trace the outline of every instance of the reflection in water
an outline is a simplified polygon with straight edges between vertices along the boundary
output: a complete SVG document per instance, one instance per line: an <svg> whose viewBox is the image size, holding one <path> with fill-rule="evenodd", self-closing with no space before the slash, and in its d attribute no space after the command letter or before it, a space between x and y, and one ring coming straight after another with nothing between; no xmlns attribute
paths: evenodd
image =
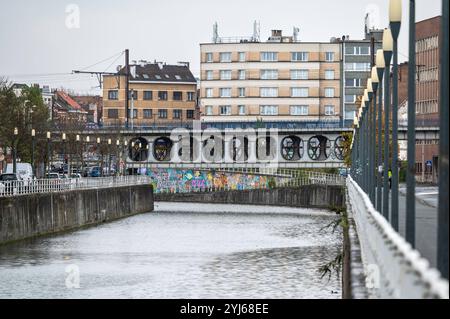
<svg viewBox="0 0 450 319"><path fill-rule="evenodd" d="M154 212L95 227L61 235L25 241L0 247L0 298L239 298L340 298L340 280L334 277L321 279L317 268L333 259L341 245L341 234L321 229L336 217L320 211L288 208L228 205L182 204L157 203ZM70 265L76 265L80 270L80 289L68 289L65 282L67 277L66 267Z"/></svg>

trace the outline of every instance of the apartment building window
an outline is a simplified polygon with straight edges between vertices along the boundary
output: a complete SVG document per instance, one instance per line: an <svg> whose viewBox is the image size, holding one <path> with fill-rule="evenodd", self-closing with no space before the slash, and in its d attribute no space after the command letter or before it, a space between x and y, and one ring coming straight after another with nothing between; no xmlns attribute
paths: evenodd
<svg viewBox="0 0 450 319"><path fill-rule="evenodd" d="M334 70L326 70L325 73L325 79L328 80L334 80L335 76L335 74Z"/></svg>
<svg viewBox="0 0 450 319"><path fill-rule="evenodd" d="M224 63L231 62L231 52L224 52L220 53L220 62Z"/></svg>
<svg viewBox="0 0 450 319"><path fill-rule="evenodd" d="M206 80L213 80L213 71L209 70L207 71L206 72Z"/></svg>
<svg viewBox="0 0 450 319"><path fill-rule="evenodd" d="M176 101L182 101L183 97L183 93L179 91L175 91L174 93L173 91L173 100Z"/></svg>
<svg viewBox="0 0 450 319"><path fill-rule="evenodd" d="M363 46L353 47L347 46L346 49L346 55L370 55L370 47L368 46Z"/></svg>
<svg viewBox="0 0 450 319"><path fill-rule="evenodd" d="M274 116L278 115L278 106L274 105L261 105L260 108L260 115L269 116Z"/></svg>
<svg viewBox="0 0 450 319"><path fill-rule="evenodd" d="M116 90L111 90L109 91L108 92L108 99L111 100L118 100L118 91Z"/></svg>
<svg viewBox="0 0 450 319"><path fill-rule="evenodd" d="M168 99L168 92L166 91L159 91L158 94L158 100L164 100L164 101Z"/></svg>
<svg viewBox="0 0 450 319"><path fill-rule="evenodd" d="M263 80L274 80L278 79L278 70L273 70L267 69L265 70L261 70L260 78Z"/></svg>
<svg viewBox="0 0 450 319"><path fill-rule="evenodd" d="M345 95L345 103L355 103L356 99L356 95Z"/></svg>
<svg viewBox="0 0 450 319"><path fill-rule="evenodd" d="M309 53L307 52L292 52L291 55L291 59L292 61L296 61L307 62L309 59Z"/></svg>
<svg viewBox="0 0 450 319"><path fill-rule="evenodd" d="M220 79L223 80L231 80L232 76L232 71L230 70L221 70L220 73Z"/></svg>
<svg viewBox="0 0 450 319"><path fill-rule="evenodd" d="M309 115L309 106L305 105L297 105L295 106L291 106L290 109L290 115L297 116L305 116Z"/></svg>
<svg viewBox="0 0 450 319"><path fill-rule="evenodd" d="M362 87L362 79L358 78L346 78L345 82L345 86L348 87Z"/></svg>
<svg viewBox="0 0 450 319"><path fill-rule="evenodd" d="M325 105L325 115L327 116L331 116L335 115L335 106L333 105Z"/></svg>
<svg viewBox="0 0 450 319"><path fill-rule="evenodd" d="M213 89L211 88L207 88L206 87L205 92L207 98L212 98L213 96Z"/></svg>
<svg viewBox="0 0 450 319"><path fill-rule="evenodd" d="M238 73L238 79L241 80L245 80L246 78L246 71L244 70L239 70Z"/></svg>
<svg viewBox="0 0 450 319"><path fill-rule="evenodd" d="M190 101L195 101L195 92L187 92L187 100Z"/></svg>
<svg viewBox="0 0 450 319"><path fill-rule="evenodd" d="M159 109L158 112L158 117L161 119L167 119L168 117L168 110L166 109Z"/></svg>
<svg viewBox="0 0 450 319"><path fill-rule="evenodd" d="M371 70L371 64L369 63L346 63L345 66L346 71L360 71L367 72Z"/></svg>
<svg viewBox="0 0 450 319"><path fill-rule="evenodd" d="M130 90L128 93L129 99L138 100L138 92L135 90Z"/></svg>
<svg viewBox="0 0 450 319"><path fill-rule="evenodd" d="M291 88L291 97L308 97L309 95L309 90L308 88L294 87L295 88Z"/></svg>
<svg viewBox="0 0 450 319"><path fill-rule="evenodd" d="M335 94L335 89L333 88L325 88L325 97L330 98L334 98Z"/></svg>
<svg viewBox="0 0 450 319"><path fill-rule="evenodd" d="M186 118L189 119L193 119L194 117L194 110L187 110L186 113Z"/></svg>
<svg viewBox="0 0 450 319"><path fill-rule="evenodd" d="M210 63L213 62L213 53L206 53L206 62Z"/></svg>
<svg viewBox="0 0 450 319"><path fill-rule="evenodd" d="M205 106L205 113L208 117L209 116L213 115L213 106Z"/></svg>
<svg viewBox="0 0 450 319"><path fill-rule="evenodd" d="M300 69L298 70L291 70L291 79L294 80L308 80L309 78L309 71L307 70Z"/></svg>
<svg viewBox="0 0 450 319"><path fill-rule="evenodd" d="M334 60L334 52L326 52L325 57L326 61L329 62L333 62Z"/></svg>
<svg viewBox="0 0 450 319"><path fill-rule="evenodd" d="M260 97L278 97L278 88L260 88Z"/></svg>
<svg viewBox="0 0 450 319"><path fill-rule="evenodd" d="M231 106L227 105L228 106L220 106L220 115L225 116L227 116L231 115Z"/></svg>
<svg viewBox="0 0 450 319"><path fill-rule="evenodd" d="M151 100L153 99L153 95L152 93L154 92L150 91L144 91L143 95L143 99L146 100Z"/></svg>
<svg viewBox="0 0 450 319"><path fill-rule="evenodd" d="M143 112L143 117L144 119L148 119L152 118L152 109L144 109Z"/></svg>
<svg viewBox="0 0 450 319"><path fill-rule="evenodd" d="M173 119L181 119L182 115L182 110L178 109L174 109L173 112Z"/></svg>
<svg viewBox="0 0 450 319"><path fill-rule="evenodd" d="M246 95L246 89L244 88L240 88L238 89L239 95L239 97L245 97Z"/></svg>
<svg viewBox="0 0 450 319"><path fill-rule="evenodd" d="M260 60L265 62L272 61L278 61L278 53L276 52L261 52L260 55Z"/></svg>
<svg viewBox="0 0 450 319"><path fill-rule="evenodd" d="M231 98L231 88L221 88L220 91L220 97L224 98L225 97L229 98L230 96Z"/></svg>
<svg viewBox="0 0 450 319"><path fill-rule="evenodd" d="M118 119L119 117L118 109L108 109L108 118L113 119Z"/></svg>
<svg viewBox="0 0 450 319"><path fill-rule="evenodd" d="M244 52L239 52L239 61L241 62L245 62L246 60L246 53Z"/></svg>
<svg viewBox="0 0 450 319"><path fill-rule="evenodd" d="M348 120L352 120L354 119L356 115L356 111L352 110L348 111L346 111L345 114L345 119Z"/></svg>
<svg viewBox="0 0 450 319"><path fill-rule="evenodd" d="M238 111L239 115L246 115L246 106L244 105L239 105L238 107Z"/></svg>

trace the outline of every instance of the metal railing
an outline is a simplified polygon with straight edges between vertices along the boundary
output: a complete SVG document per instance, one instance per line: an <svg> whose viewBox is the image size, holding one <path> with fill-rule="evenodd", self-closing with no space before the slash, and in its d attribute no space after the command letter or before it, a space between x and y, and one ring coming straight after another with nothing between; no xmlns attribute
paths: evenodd
<svg viewBox="0 0 450 319"><path fill-rule="evenodd" d="M101 188L119 187L137 185L150 184L151 180L150 177L144 176L118 176L116 177L94 178L66 179L39 179L27 181L4 181L0 182L0 197L12 197L31 194L50 193L61 192L75 190L81 190Z"/></svg>
<svg viewBox="0 0 450 319"><path fill-rule="evenodd" d="M374 297L386 299L390 298L409 299L442 298L449 299L448 281L442 279L439 272L431 268L429 262L422 258L418 252L397 233L389 223L374 207L369 197L350 176L347 182L348 193L351 204L349 208L354 218L359 235L363 262L366 270L369 293Z"/></svg>
<svg viewBox="0 0 450 319"><path fill-rule="evenodd" d="M368 82L361 105L359 116L355 119L354 134L351 149L352 162L351 177L374 207L384 218L384 222L379 224L378 233L368 234L364 230L360 237L376 236L387 231L388 224L397 234L400 228L399 207L399 185L400 179L399 164L399 131L404 130L403 123L398 121L398 52L397 43L400 27L400 21L391 21L390 28L384 29L383 50L377 50L376 63L372 70L372 75ZM406 195L405 239L413 250L416 246L416 226L417 222L416 211L416 134L423 129L416 121L416 89L421 83L416 80L417 67L416 62L415 0L409 0L409 24L410 22L409 36L407 146ZM437 127L440 132L439 141L440 145L439 158L439 202L437 223L437 241L430 244L437 246L437 267L443 278L448 279L448 250L448 149L448 131L449 111L448 107L449 61L448 41L443 41L440 45L442 60L440 67L441 87L439 94L440 102L440 122ZM448 38L449 1L442 1L442 33L444 38ZM372 214L365 209L358 216L362 219L368 217L361 214ZM394 62L391 73L391 58ZM397 273L398 276L408 276L402 273ZM355 198L352 203L358 206Z"/></svg>

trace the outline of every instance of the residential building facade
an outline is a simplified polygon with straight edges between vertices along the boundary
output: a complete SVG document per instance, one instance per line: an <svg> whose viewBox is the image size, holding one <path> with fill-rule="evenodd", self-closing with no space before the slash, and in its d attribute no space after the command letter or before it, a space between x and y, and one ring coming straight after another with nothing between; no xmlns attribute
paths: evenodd
<svg viewBox="0 0 450 319"><path fill-rule="evenodd" d="M239 127L243 128L256 126L273 127L299 128L309 124L316 126L320 123L339 123L341 116L341 49L339 43L321 43L299 42L296 36L289 37L283 36L281 30L272 30L272 36L264 43L254 36L249 40L241 38L228 40L216 37L213 43L201 44L200 99L201 120L204 127L230 128Z"/></svg>
<svg viewBox="0 0 450 319"><path fill-rule="evenodd" d="M382 48L382 44L383 30L371 29L368 25L368 17L366 17L365 34L364 39L360 40L351 40L348 35L336 40L341 42L343 55L343 74L342 78L343 94L342 104L343 118L345 122L345 126L351 126L359 106L358 97L363 95L364 90L367 86L367 81L371 74L372 62L372 57L376 55L376 51ZM372 37L374 47L372 49Z"/></svg>
<svg viewBox="0 0 450 319"><path fill-rule="evenodd" d="M138 127L191 127L194 119L197 103L197 82L187 64L177 65L168 65L160 63L148 63L144 61L130 66L129 95L129 126ZM103 88L103 126L124 126L126 122L126 82L125 69L121 69L118 76L105 76Z"/></svg>
<svg viewBox="0 0 450 319"><path fill-rule="evenodd" d="M52 114L52 118L55 123L67 123L71 122L78 125L83 125L87 123L87 112L67 93L63 91L57 90L54 93L53 105Z"/></svg>
<svg viewBox="0 0 450 319"><path fill-rule="evenodd" d="M440 50L442 38L441 35L441 15L433 18L422 21L416 23L416 124L417 127L439 127L440 85ZM424 182L431 182L436 183L438 179L439 147L439 140L417 140L416 144L416 172L418 176L418 180L424 179Z"/></svg>

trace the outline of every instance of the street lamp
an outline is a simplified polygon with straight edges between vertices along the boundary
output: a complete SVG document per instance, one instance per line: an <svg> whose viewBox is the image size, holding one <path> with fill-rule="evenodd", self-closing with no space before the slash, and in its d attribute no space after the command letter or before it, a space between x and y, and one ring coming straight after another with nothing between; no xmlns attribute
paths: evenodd
<svg viewBox="0 0 450 319"><path fill-rule="evenodd" d="M377 101L377 92L379 85L379 79L377 69L375 65L371 72L371 84L373 92L372 104L371 117L371 128L370 132L371 136L370 158L371 164L371 198L374 205L376 201L377 174L377 161L376 146L377 148L376 141L376 133Z"/></svg>
<svg viewBox="0 0 450 319"><path fill-rule="evenodd" d="M126 175L126 170L127 170L126 166L127 160L129 154L128 147L128 141L126 140L124 140L124 149L123 147L124 163L123 174Z"/></svg>
<svg viewBox="0 0 450 319"><path fill-rule="evenodd" d="M383 41L382 45L385 64L384 81L384 111L385 115L384 134L384 154L383 177L383 201L382 203L383 207L382 212L384 217L389 221L389 151L389 138L390 132L389 128L390 112L390 65L392 56L393 46L393 41L392 34L390 29L385 29L383 35Z"/></svg>
<svg viewBox="0 0 450 319"><path fill-rule="evenodd" d="M395 231L399 231L399 221L398 214L399 196L398 191L399 181L398 158L398 39L400 31L402 15L402 0L390 0L389 15L390 23L390 27L393 39L393 79L392 102L392 120L393 124L392 133L393 146L392 153L392 194L391 198L392 212L392 225Z"/></svg>
<svg viewBox="0 0 450 319"><path fill-rule="evenodd" d="M35 155L34 157L35 149L35 136L36 134L35 129L32 129L31 132L32 142L32 146L31 163L33 172L33 176L35 173Z"/></svg>
<svg viewBox="0 0 450 319"><path fill-rule="evenodd" d="M51 132L48 131L46 134L47 140L47 165L45 174L47 174L46 178L47 176L48 178L48 174L51 170L51 161L50 148L51 136Z"/></svg>
<svg viewBox="0 0 450 319"><path fill-rule="evenodd" d="M78 153L77 160L77 166L76 170L77 172L81 171L79 168L81 161L80 151L82 155L81 145L80 140L81 142L80 135L77 134L76 137L76 141L75 152Z"/></svg>
<svg viewBox="0 0 450 319"><path fill-rule="evenodd" d="M87 136L86 139L86 151L88 154L88 161L89 159L89 150L90 136ZM83 146L82 149L82 155L81 153L83 165L84 166L88 167L89 165L84 162L84 152L85 150ZM88 171L87 169L86 171Z"/></svg>
<svg viewBox="0 0 450 319"><path fill-rule="evenodd" d="M63 171L63 175L65 171L64 168L65 164L66 150L66 133L63 133L62 135L63 151L63 166L62 164Z"/></svg>
<svg viewBox="0 0 450 319"><path fill-rule="evenodd" d="M382 84L384 71L386 66L385 64L384 53L382 49L378 49L376 55L376 65L377 75L379 80L378 91L378 111L377 109L378 117L378 137L377 150L378 154L377 163L377 201L376 205L377 211L382 212L382 177L381 172L383 159L382 158L383 151L382 144L382 113L383 91L383 86Z"/></svg>
<svg viewBox="0 0 450 319"><path fill-rule="evenodd" d="M107 163L108 167L107 176L110 176L111 174L111 154L110 147L111 149L112 140L110 139L109 138L107 142L108 144L108 152Z"/></svg>
<svg viewBox="0 0 450 319"><path fill-rule="evenodd" d="M409 49L408 82L408 131L407 154L408 167L407 172L406 217L406 241L410 243L413 248L415 248L415 221L416 217L415 194L415 168L416 136L415 132L416 126L415 110L416 108L416 65L416 34L415 30L416 14L415 0L410 0L409 13ZM448 40L443 38L442 42L446 42Z"/></svg>
<svg viewBox="0 0 450 319"><path fill-rule="evenodd" d="M13 133L14 137L13 142L13 173L15 174L17 171L17 149L16 151L17 145L16 145L17 143L18 129L19 128L15 127Z"/></svg>
<svg viewBox="0 0 450 319"><path fill-rule="evenodd" d="M97 164L100 165L100 176L103 176L103 155L101 151L101 138L99 137L98 136L96 140L97 146L97 155L99 156L98 159ZM101 160L100 158L101 156Z"/></svg>

